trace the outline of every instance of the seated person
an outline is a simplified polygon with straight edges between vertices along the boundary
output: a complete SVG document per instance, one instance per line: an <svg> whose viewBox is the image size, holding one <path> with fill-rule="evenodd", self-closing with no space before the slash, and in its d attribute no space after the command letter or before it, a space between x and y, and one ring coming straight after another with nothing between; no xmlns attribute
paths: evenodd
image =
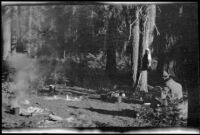
<svg viewBox="0 0 200 135"><path fill-rule="evenodd" d="M166 98L166 96L169 96L170 99L174 100L178 99L179 100L183 98L182 87L183 86L179 83L173 80L170 76L165 70L163 73L164 86L162 94L162 98Z"/></svg>

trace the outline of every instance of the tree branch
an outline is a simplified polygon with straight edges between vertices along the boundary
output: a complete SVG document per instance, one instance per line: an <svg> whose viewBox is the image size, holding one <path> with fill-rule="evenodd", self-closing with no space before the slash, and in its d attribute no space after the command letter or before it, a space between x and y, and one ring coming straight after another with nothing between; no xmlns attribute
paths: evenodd
<svg viewBox="0 0 200 135"><path fill-rule="evenodd" d="M132 34L132 27L139 19L140 15L138 15L137 14L136 18L130 25L129 38L128 40L130 41ZM142 10L142 6L140 9L136 9L139 10L139 14L140 14L141 10Z"/></svg>
<svg viewBox="0 0 200 135"><path fill-rule="evenodd" d="M155 23L154 22L154 26L156 30L157 34L157 36L160 35L160 34L157 27Z"/></svg>
<svg viewBox="0 0 200 135"><path fill-rule="evenodd" d="M130 25L129 37L128 40L130 41L132 34L132 26L139 20L138 16Z"/></svg>

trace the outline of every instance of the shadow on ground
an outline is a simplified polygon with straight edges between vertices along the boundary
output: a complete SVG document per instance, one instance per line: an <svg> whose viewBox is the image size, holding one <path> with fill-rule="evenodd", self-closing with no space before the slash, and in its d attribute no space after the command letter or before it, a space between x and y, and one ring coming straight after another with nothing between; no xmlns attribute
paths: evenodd
<svg viewBox="0 0 200 135"><path fill-rule="evenodd" d="M80 107L71 106L67 106L74 109L78 109Z"/></svg>
<svg viewBox="0 0 200 135"><path fill-rule="evenodd" d="M118 102L117 101L117 99L115 98L106 98L100 97L96 97L92 96L94 97L89 97L90 99L99 100L103 102L114 103Z"/></svg>
<svg viewBox="0 0 200 135"><path fill-rule="evenodd" d="M95 112L102 114L108 115L119 116L127 117L136 118L136 111L127 109L120 110L118 111L105 110L101 109L89 108L87 110Z"/></svg>
<svg viewBox="0 0 200 135"><path fill-rule="evenodd" d="M109 115L118 116L127 117L136 118L136 116L137 112L133 110L127 109L120 110L114 111L116 110L110 110L98 109L91 107L89 108L83 108L86 110L93 111L91 112L96 112L102 114ZM79 107L71 106L67 106L74 109L79 109Z"/></svg>

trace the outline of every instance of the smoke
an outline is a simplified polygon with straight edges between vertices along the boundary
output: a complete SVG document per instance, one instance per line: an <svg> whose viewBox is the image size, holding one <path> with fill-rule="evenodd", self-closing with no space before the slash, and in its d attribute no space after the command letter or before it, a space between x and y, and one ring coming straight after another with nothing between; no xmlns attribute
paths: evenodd
<svg viewBox="0 0 200 135"><path fill-rule="evenodd" d="M8 88L16 94L16 98L10 102L13 107L21 106L19 104L20 100L23 100L28 97L30 90L30 89L34 83L33 82L37 81L37 80L39 77L37 65L35 60L30 58L25 54L15 53L9 57L7 61L9 66L9 68L13 68L15 71L13 76L12 77L13 81L10 84L10 88Z"/></svg>
<svg viewBox="0 0 200 135"><path fill-rule="evenodd" d="M61 72L62 75L65 75L65 69L69 63L67 65L65 64L60 64L52 57L39 57L36 59L30 58L27 54L19 53L14 53L8 57L7 61L9 68L14 69L14 74L12 74L12 82L10 82L10 85L9 90L15 93L15 97L11 102L11 106L14 107L20 107L20 101L23 101L28 98L32 92L32 91L36 91L42 87L44 86L44 81L45 83L48 79L48 78L53 76L53 80L56 80L56 77L59 77L57 72Z"/></svg>

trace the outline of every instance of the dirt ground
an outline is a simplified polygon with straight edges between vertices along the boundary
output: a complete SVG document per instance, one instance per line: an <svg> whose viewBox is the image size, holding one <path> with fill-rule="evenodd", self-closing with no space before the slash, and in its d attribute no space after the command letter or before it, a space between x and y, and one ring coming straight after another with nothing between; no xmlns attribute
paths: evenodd
<svg viewBox="0 0 200 135"><path fill-rule="evenodd" d="M38 95L34 94L30 95L27 99L31 103L27 105L23 105L23 108L33 107L37 107L43 109L48 110L46 114L39 114L35 115L27 116L16 115L10 112L9 111L8 104L3 101L2 108L2 129L25 128L67 128L71 127L73 128L86 127L84 128L93 127L153 127L158 125L153 125L152 121L147 119L142 116L143 114L148 112L152 112L152 108L139 103L135 103L127 102L118 103L117 100L105 100L99 97L99 92L93 90L85 89L77 87L67 87L65 88L61 88L57 89L56 97L53 95L49 95L48 92L41 92ZM63 120L53 120L48 116L51 114L57 116ZM66 95L71 98L66 99Z"/></svg>

